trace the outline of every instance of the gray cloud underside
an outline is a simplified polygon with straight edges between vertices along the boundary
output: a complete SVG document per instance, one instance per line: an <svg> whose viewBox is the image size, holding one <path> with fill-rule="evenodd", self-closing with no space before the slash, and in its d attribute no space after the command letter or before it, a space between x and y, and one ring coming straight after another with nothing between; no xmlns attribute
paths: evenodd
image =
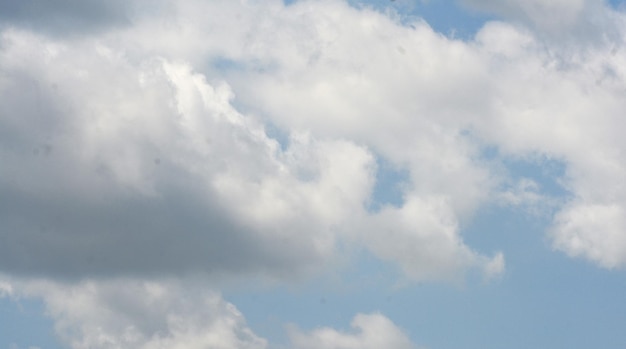
<svg viewBox="0 0 626 349"><path fill-rule="evenodd" d="M90 33L101 32L110 28L131 25L134 9L134 1L125 1L115 0L111 1L91 0L82 1L78 0L35 0L15 1L0 1L0 25L9 26L19 26L33 29L43 33L59 36L80 36ZM151 6L158 6L157 1Z"/></svg>

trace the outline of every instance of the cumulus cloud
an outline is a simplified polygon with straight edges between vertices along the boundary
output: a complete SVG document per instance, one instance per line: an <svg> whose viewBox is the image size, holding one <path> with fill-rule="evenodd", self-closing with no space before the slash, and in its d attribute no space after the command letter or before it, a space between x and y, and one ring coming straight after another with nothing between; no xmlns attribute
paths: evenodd
<svg viewBox="0 0 626 349"><path fill-rule="evenodd" d="M388 207L384 208L372 218L364 221L366 225L362 227L364 242L376 256L384 260L397 263L409 278L417 280L448 279L452 280L461 278L466 270L473 267L489 267L489 259L474 252L464 245L458 233L459 229L458 222L444 196L423 198L417 197L408 198L402 208ZM486 274L494 274L490 271Z"/></svg>
<svg viewBox="0 0 626 349"><path fill-rule="evenodd" d="M573 195L569 202L559 207L549 236L553 239L555 248L574 256L582 256L608 267L622 266L626 250L622 247L625 234L622 227L623 217L621 212L626 202L622 184L625 142L616 131L624 126L621 115L626 106L621 96L626 82L622 65L625 58L623 44L608 37L592 44L580 43L578 47L552 45L540 39L536 34L499 23L486 26L477 36L479 44L485 47L503 47L490 57L490 67L497 78L492 101L491 124L484 123L481 127L483 134L507 154L515 156L542 156L562 162L566 167L565 175L557 180ZM522 42L524 49L512 49L500 44L506 41L503 36ZM623 18L612 23L624 30Z"/></svg>
<svg viewBox="0 0 626 349"><path fill-rule="evenodd" d="M64 284L47 281L12 281L14 298L39 297L44 301L47 314L54 322L55 332L63 344L72 349L139 348L143 349L166 348L267 349L267 341L253 333L247 326L244 317L233 305L223 300L219 294L209 290L206 285L183 283L175 281L146 281L117 279L105 281L84 281L73 284Z"/></svg>
<svg viewBox="0 0 626 349"><path fill-rule="evenodd" d="M488 22L471 41L454 40L436 33L422 21L403 26L388 17L365 11L358 13L335 1L293 4L289 12L275 11L276 20L255 32L254 54L271 69L236 68L225 73L244 103L284 129L306 129L318 134L349 137L364 143L373 151L409 173L410 182L404 186L402 207L389 207L363 220L362 238L379 257L395 261L410 274L419 275L429 246L435 241L448 241L439 255L452 265L467 266L479 260L461 243L459 226L463 226L477 207L488 202L521 205L527 210L558 211L549 234L556 248L574 256L583 256L606 266L624 265L617 256L625 256L621 213L626 203L622 188L624 143L622 138L624 102L622 97L626 80L622 34L626 29L623 14L598 1L562 2L484 2L483 6L501 7L509 20L522 12L527 18L514 24L496 21ZM555 180L570 192L571 202L553 199L528 182L506 186L507 180L480 158L486 144L498 149L502 158L552 160L565 164L565 175ZM600 206L608 222L591 224L573 212L597 212ZM289 46L290 36L270 41L273 33L296 33L305 37L305 45ZM561 23L549 14L566 13ZM443 263L429 270L447 270ZM287 14L296 15L299 21L295 24ZM341 23L334 19L342 13ZM490 259L496 266L498 258Z"/></svg>
<svg viewBox="0 0 626 349"><path fill-rule="evenodd" d="M456 221L466 219L488 196L495 183L486 168L474 159L480 150L463 135L465 109L475 102L461 90L483 73L477 54L469 47L439 36L423 23L414 28L405 27L374 11L354 9L340 2L300 3L286 7L281 2L253 3L187 1L153 18L137 19L133 26L92 35L92 40L46 36L21 28L6 28L2 34L1 66L2 114L2 225L1 264L6 272L67 277L126 274L136 275L185 272L250 273L284 276L313 270L332 260L338 238L364 245L380 257L399 263L413 278L447 278L472 266L483 268L489 261L463 244ZM410 171L411 179L403 206L374 213L366 211L376 174L375 153ZM264 124L268 121L289 135L284 145L267 135ZM228 60L233 68L218 72L206 63ZM478 63L474 68L460 69L456 64L461 61ZM395 246L409 246L405 253L395 254ZM392 36L397 36L390 52L384 52ZM375 55L364 54L373 44ZM449 105L448 94L459 96ZM389 241L391 246L380 246L379 240ZM410 56L423 56L418 64ZM275 38L275 33L286 33L284 38Z"/></svg>
<svg viewBox="0 0 626 349"><path fill-rule="evenodd" d="M46 280L29 280L4 277L0 280L6 285L10 285L10 296L16 300L34 298L42 299L48 316L54 322L54 330L61 343L72 349L138 348L143 349L170 348L263 349L272 347L272 343L254 333L247 325L244 317L233 304L227 302L207 284L198 280L146 280L130 279L86 280L75 283L62 283ZM401 349L416 349L405 332L382 314L356 314L351 324L354 331L346 332L326 327L305 332L292 325L288 326L289 347L295 349L315 348L320 349L382 348Z"/></svg>
<svg viewBox="0 0 626 349"><path fill-rule="evenodd" d="M505 187L509 181L482 155L486 146L498 148L500 157L530 157L538 155L565 163L566 175L558 180L571 192L572 201L559 208L551 234L557 249L610 266L620 265L625 250L600 241L621 239L620 216L626 201L621 185L624 144L618 131L622 122L625 57L622 42L609 34L593 44L586 40L560 45L544 37L545 28L488 22L472 41L446 38L421 21L406 24L367 8L355 9L341 1L300 1L287 6L280 2L162 2L149 15L133 17L129 25L91 33L89 41L62 35L51 37L12 21L2 29L0 89L2 93L0 132L2 228L0 262L6 272L68 276L194 272L257 273L286 276L318 268L335 256L337 241L363 246L380 258L396 263L412 279L448 279L476 266L490 273L504 268L503 256L487 257L463 243L462 231L478 208L492 202L541 205L542 193L532 186ZM400 206L383 205L376 213L367 209L376 179L376 157L409 174ZM527 16L548 12L543 6L563 6L588 19L594 12L580 10L592 5L614 30L624 32L624 15L596 2L561 3L507 1L499 5L487 1L474 5L504 10L522 6ZM575 212L597 212L601 206L609 223L597 224L579 217ZM287 135L279 140L269 136L268 126Z"/></svg>
<svg viewBox="0 0 626 349"><path fill-rule="evenodd" d="M383 315L376 313L371 314L357 314L352 321L351 326L355 331L349 332L344 332L329 328L321 328L313 330L309 332L304 332L296 328L292 328L290 336L294 349L372 349L379 348L402 349L415 349L416 347L410 340L406 334L391 321Z"/></svg>
<svg viewBox="0 0 626 349"><path fill-rule="evenodd" d="M283 152L277 142L267 136L262 125L231 107L232 91L225 82L210 84L187 65L153 57L133 63L115 49L99 44L67 45L21 31L6 31L2 39L5 49L0 57L3 67L14 73L2 79L1 88L6 99L2 107L3 152L2 191L3 240L1 257L3 269L20 273L62 274L67 275L196 271L271 271L300 270L320 263L333 252L334 233L330 227L341 222L365 200L372 183L372 157L366 149L351 142L294 135L291 148ZM38 56L41 49L45 59Z"/></svg>
<svg viewBox="0 0 626 349"><path fill-rule="evenodd" d="M626 216L623 211L623 205L614 204L600 204L580 202L574 202L557 214L551 234L555 248L563 251L573 257L585 257L607 268L616 268L626 264L626 238L623 233L626 229Z"/></svg>
<svg viewBox="0 0 626 349"><path fill-rule="evenodd" d="M409 174L409 182L404 187L404 201L400 208L388 207L380 213L359 218L356 231L364 232L359 238L379 256L398 263L415 278L438 275L445 278L469 266L484 265L485 260L463 245L458 227L468 221L475 210L488 199L497 186L498 180L480 160L481 146L473 141L467 131L471 128L472 116L482 113L486 96L477 91L489 89L485 66L474 48L436 33L426 23L416 22L409 26L404 26L390 18L369 10L357 11L340 2L327 1L323 2L299 2L289 7L289 11L276 11L272 22L250 34L258 44L250 54L259 57L260 65L271 69L257 69L245 65L223 73L238 93L238 100L282 129L302 129L328 137L346 137L364 143L375 153ZM301 36L303 45L288 45L294 32ZM406 253L397 253L399 249L391 246L402 246ZM275 38L276 33L285 33L286 37ZM395 220L400 215L405 215L405 220ZM438 205L436 209L422 209Z"/></svg>
<svg viewBox="0 0 626 349"><path fill-rule="evenodd" d="M58 333L71 348L153 348L168 347L265 348L269 345L247 327L242 315L208 286L142 279L186 274L257 275L292 279L323 268L340 253L363 247L382 260L396 264L411 280L458 279L473 267L493 278L505 271L505 256L497 251L479 252L464 243L463 231L479 208L492 203L556 213L547 234L555 249L611 269L626 266L626 142L623 138L626 82L625 15L598 1L506 1L466 0L466 4L498 15L504 20L488 22L471 40L456 40L437 33L423 21L405 23L367 8L356 9L341 1L299 1L287 6L281 1L163 1L149 10L138 11L135 2L91 2L74 8L69 1L1 3L0 12L0 270L28 281L0 281L0 296L43 298ZM295 348L413 348L407 336L383 315L356 315L351 333L325 328L305 332L293 329L291 338ZM500 162L505 158L554 160L564 165L564 174L555 180L569 192L567 201L550 198L533 179L509 179ZM369 210L378 173L376 158L407 174L400 203ZM498 149L495 158L485 158L486 148Z"/></svg>

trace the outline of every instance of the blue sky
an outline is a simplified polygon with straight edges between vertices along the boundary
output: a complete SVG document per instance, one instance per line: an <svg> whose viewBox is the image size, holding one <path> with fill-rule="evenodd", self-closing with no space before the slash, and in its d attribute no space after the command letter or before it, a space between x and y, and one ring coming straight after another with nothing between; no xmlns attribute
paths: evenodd
<svg viewBox="0 0 626 349"><path fill-rule="evenodd" d="M288 348L292 349L413 348L445 349L498 348L622 348L625 342L626 304L623 299L626 258L626 144L622 136L626 79L626 18L621 1L438 0L160 1L92 1L80 8L64 1L26 1L18 4L0 1L0 338L0 348L18 349L141 348Z"/></svg>

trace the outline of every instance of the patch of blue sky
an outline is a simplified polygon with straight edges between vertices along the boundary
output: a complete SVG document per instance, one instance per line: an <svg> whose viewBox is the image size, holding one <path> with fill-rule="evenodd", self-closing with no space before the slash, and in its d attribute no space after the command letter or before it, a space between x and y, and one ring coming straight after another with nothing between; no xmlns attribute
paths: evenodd
<svg viewBox="0 0 626 349"><path fill-rule="evenodd" d="M388 11L392 11L400 15L404 23L409 23L419 18L425 20L432 29L444 35L452 38L469 39L473 38L476 32L483 26L486 21L493 19L493 17L485 14L470 10L463 6L458 1L452 0L348 0L348 3L354 7L359 8L367 6L384 13ZM285 4L291 4L299 0L285 0Z"/></svg>
<svg viewBox="0 0 626 349"><path fill-rule="evenodd" d="M523 180L530 180L536 184L536 193L542 196L542 202L529 202L531 209L527 207L494 203L480 208L469 223L463 227L463 236L467 244L481 253L488 255L500 250L505 254L508 274L510 269L527 262L531 262L540 269L539 261L544 259L547 264L556 256L563 257L558 253L552 251L546 233L550 228L555 210L570 198L571 194L563 185L567 167L563 161L542 156L513 157L500 154L496 148L488 148L483 152L483 156L486 161L492 161L503 168L503 175L509 177L502 190L513 190L516 184Z"/></svg>
<svg viewBox="0 0 626 349"><path fill-rule="evenodd" d="M525 159L515 158L506 158L502 161L514 179L525 178L531 179L539 185L540 192L550 196L563 197L570 195L564 184L567 166L564 162L560 160L547 158L543 156L539 156Z"/></svg>
<svg viewBox="0 0 626 349"><path fill-rule="evenodd" d="M371 212L377 212L383 207L387 205L398 207L402 206L403 200L403 187L408 185L410 179L408 170L399 168L395 166L380 156L377 159L377 168L375 185L373 189L371 201L369 202L368 209Z"/></svg>
<svg viewBox="0 0 626 349"><path fill-rule="evenodd" d="M246 65L239 61L226 57L217 57L210 62L212 67L220 71L225 72L235 70L246 70Z"/></svg>
<svg viewBox="0 0 626 349"><path fill-rule="evenodd" d="M475 220L473 225L464 231L464 238L468 245L484 253L501 250L506 257L507 269L502 279L492 281L481 286L470 285L458 289L434 284L423 285L418 291L400 290L398 297L405 303L411 302L414 315L408 316L408 311L399 309L393 318L399 321L408 321L425 313L433 316L425 323L426 328L413 329L429 343L437 343L432 347L447 348L555 348L559 347L578 348L597 347L617 349L626 339L626 335L619 329L626 319L626 303L615 304L616 296L626 285L626 281L619 274L599 269L590 263L571 259L562 254L553 252L544 236L549 224L549 219L540 220L504 207L483 212Z"/></svg>
<svg viewBox="0 0 626 349"><path fill-rule="evenodd" d="M354 252L358 255L346 266L336 273L326 274L298 284L258 286L263 284L251 282L245 287L238 286L222 292L225 299L234 304L246 317L248 325L259 335L265 338L276 347L288 347L287 324L295 324L299 329L308 330L323 327L328 327L343 331L350 331L350 323L355 314L381 312L385 315L386 303L390 302L395 291L393 285L397 284L400 274L396 266L379 260L365 250Z"/></svg>
<svg viewBox="0 0 626 349"><path fill-rule="evenodd" d="M269 120L263 120L264 124L264 130L266 135L270 138L276 141L279 145L282 151L286 151L289 145L290 141L290 137L289 132L281 128L274 123Z"/></svg>
<svg viewBox="0 0 626 349"><path fill-rule="evenodd" d="M624 11L626 10L626 1L622 0L609 0L608 3L613 7L619 10Z"/></svg>
<svg viewBox="0 0 626 349"><path fill-rule="evenodd" d="M532 181L536 187L528 189L535 193L552 202L542 202L543 206L536 208L545 210L549 208L555 209L558 203L562 203L566 201L571 197L571 193L567 188L567 165L563 160L556 158L552 158L540 153L517 155L512 155L501 152L497 147L491 146L485 146L482 150L477 161L482 162L504 179L499 190L506 191L515 191L522 181ZM553 212L534 212L537 213L542 213L542 216L550 216ZM484 209L491 209L500 204L496 202ZM472 133L466 133L466 136L473 138Z"/></svg>
<svg viewBox="0 0 626 349"><path fill-rule="evenodd" d="M43 303L39 301L27 299L13 300L7 297L0 297L0 347L5 348L9 348L13 347L23 349L34 347L45 349L60 349L62 348L54 334L53 325L52 320L44 316L45 311Z"/></svg>
<svg viewBox="0 0 626 349"><path fill-rule="evenodd" d="M231 73L244 72L252 72L263 73L275 71L277 67L276 62L269 62L256 59L244 60L239 60L224 56L218 56L210 61L209 64L210 71L226 75Z"/></svg>
<svg viewBox="0 0 626 349"><path fill-rule="evenodd" d="M530 222L533 218L508 209L501 208L483 212L463 234L469 246L487 253L502 249L507 261L507 272L499 279L484 281L479 278L469 278L464 284L428 283L398 285L398 273L395 268L363 252L353 266L347 268L334 278L310 281L298 286L260 287L224 292L225 298L233 303L246 315L248 323L255 332L269 339L271 343L287 343L284 324L297 319L298 328L308 330L326 326L349 331L349 324L354 314L379 312L391 319L410 336L415 343L432 348L463 349L519 349L588 348L621 349L626 337L622 324L626 323L626 303L615 301L621 299L620 290L626 289L626 280L618 273L600 269L586 261L573 260L559 253L553 252L543 237L548 221Z"/></svg>
<svg viewBox="0 0 626 349"><path fill-rule="evenodd" d="M490 255L501 250L506 257L507 270L500 279L486 281L472 273L465 283L457 286L445 283L397 284L400 277L396 268L364 252L360 254L355 262L334 278L307 283L298 287L259 288L225 293L225 297L236 305L247 317L252 329L276 343L287 343L283 324L297 318L300 328L310 329L326 326L347 330L352 316L357 313L381 312L406 331L414 342L432 348L465 349L516 348L578 348L597 347L618 349L626 340L620 324L626 323L626 303L615 304L621 290L625 289L626 281L617 273L600 269L588 262L572 259L552 249L546 235L551 223L551 216L536 216L512 207L502 207L493 205L480 210L470 224L463 228L462 234L466 243L481 254ZM565 164L559 161L538 157L524 158L505 158L501 160L514 179L529 178L538 183L545 194L557 196L568 195L557 180L565 174ZM378 184L374 196L378 203L401 204L401 195L393 190L406 179L406 174L379 160ZM487 156L498 157L497 151L492 150Z"/></svg>
<svg viewBox="0 0 626 349"><path fill-rule="evenodd" d="M268 117L256 114L257 110L247 105L235 95L234 99L230 101L236 111L242 114L256 118L263 123L264 130L267 136L278 142L281 150L286 150L289 145L289 133L277 125ZM218 57L210 62L209 66L211 74L212 75L222 78L232 73L236 73L241 71L254 70L259 70L260 68L248 62L244 62L225 57Z"/></svg>

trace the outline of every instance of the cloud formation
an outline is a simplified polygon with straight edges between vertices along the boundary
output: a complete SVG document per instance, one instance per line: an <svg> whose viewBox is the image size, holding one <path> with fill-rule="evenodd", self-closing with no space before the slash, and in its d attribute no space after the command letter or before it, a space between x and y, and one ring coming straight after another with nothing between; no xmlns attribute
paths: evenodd
<svg viewBox="0 0 626 349"><path fill-rule="evenodd" d="M307 333L292 327L290 336L292 343L294 349L369 349L382 348L405 349L415 349L416 347L409 339L405 333L386 317L380 314L375 313L373 314L357 314L352 321L351 326L354 330L354 333L348 332L343 332L330 328L324 328L316 329Z"/></svg>
<svg viewBox="0 0 626 349"><path fill-rule="evenodd" d="M1 265L6 272L65 277L160 274L187 272L288 275L316 269L333 258L337 239L364 246L380 257L397 263L414 279L444 279L457 275L467 268L487 266L489 260L462 244L456 219L468 215L490 194L490 174L472 159L478 150L460 134L457 125L445 127L427 115L413 120L397 109L382 132L373 132L383 106L393 107L398 96L367 81L388 71L364 61L361 76L344 97L331 80L345 75L335 63L324 69L324 59L310 70L327 69L327 86L317 92L308 90L320 84L315 79L294 76L307 52L272 45L305 40L321 31L288 20L293 14L316 26L326 22L338 26L338 18L324 18L335 11L351 21L369 20L350 40L358 44L374 26L411 38L412 32L439 47L441 57L446 57L449 43L424 26L419 29L406 28L375 12L361 12L337 1L300 5L185 2L173 14L160 13L164 18L138 20L135 26L94 35L89 41L74 37L52 38L18 27L3 30L0 63L3 67L2 140L2 221L3 227ZM404 207L389 207L376 214L366 210L376 178L376 152L411 171L411 184ZM230 80L239 81L243 77L220 75L197 63L210 62L231 51L242 56L228 59L244 67L252 60L275 68L248 71L246 79L259 96L240 86L248 115L233 106L235 93ZM206 18L196 19L198 13L222 18L225 10L243 23L227 40L217 39L232 26ZM268 136L263 124L267 116L290 136L285 145ZM382 93L381 105L368 111L356 100ZM290 93L272 82L280 73L295 84ZM267 35L289 31L302 36L271 41ZM278 97L294 105L277 105L277 110L266 110ZM164 30L190 39L172 42ZM251 18L259 15L271 30L261 28ZM319 42L308 49L321 50L326 44ZM315 96L310 103L295 94ZM287 112L296 124L285 124ZM474 54L461 47L460 56ZM458 70L452 76L472 74ZM396 255L397 245L407 250ZM398 215L405 215L404 221L395 222ZM335 53L345 55L349 46ZM331 55L338 47L329 47Z"/></svg>
<svg viewBox="0 0 626 349"><path fill-rule="evenodd" d="M324 270L338 258L363 250L398 267L409 280L458 280L475 268L492 278L505 272L505 255L497 251L478 251L464 242L463 231L480 208L501 204L551 216L553 222L546 233L554 249L609 269L626 267L626 142L623 138L626 82L625 15L600 1L508 1L464 0L464 4L499 16L466 41L440 35L422 20L409 21L336 0L298 1L286 6L282 1L160 1L147 11L133 2L25 1L0 5L0 271L13 276L0 281L0 296L42 297L61 337L71 348L268 348L268 342L251 331L236 308L200 281L145 281L182 275L259 276L291 281ZM329 328L290 332L294 348L414 348L407 336L382 314L358 314L349 333ZM530 178L510 178L503 163L510 159L534 163L559 162L565 170L553 178L569 194L554 199ZM400 202L371 205L381 160L407 177Z"/></svg>
<svg viewBox="0 0 626 349"><path fill-rule="evenodd" d="M624 144L618 132L623 109L624 49L614 35L592 44L586 40L562 46L542 37L543 28L490 22L470 41L445 38L420 20L408 24L366 8L356 9L341 1L257 2L186 2L161 4L129 24L87 34L88 38L69 35L47 36L18 21L7 22L2 31L0 62L2 171L0 179L2 236L0 259L4 272L65 277L126 274L137 275L190 272L287 276L318 269L334 257L338 245L363 247L382 259L394 263L414 280L456 278L468 269L503 270L503 257L479 254L463 242L462 231L478 208L499 200L511 189L495 161L484 158L485 147L497 148L501 157L555 159L566 164L566 176L558 179L573 197L559 208L550 234L556 248L574 256L583 256L609 267L621 266L626 259L622 219L626 196L621 189ZM368 209L377 174L377 157L408 174L401 205L384 205L377 212ZM613 30L624 31L623 15L601 4L596 5ZM25 9L14 9L29 18L35 15ZM270 128L287 136L270 136ZM583 11L581 21L595 14ZM510 8L523 5L509 0Z"/></svg>
<svg viewBox="0 0 626 349"><path fill-rule="evenodd" d="M139 348L143 349L170 348L267 349L267 341L257 336L248 328L242 315L233 305L223 300L220 295L207 289L206 285L193 286L172 281L117 280L85 281L75 284L62 284L46 281L28 282L12 280L12 288L4 290L14 297L42 297L48 314L54 322L55 331L62 343L73 349L99 348Z"/></svg>
<svg viewBox="0 0 626 349"><path fill-rule="evenodd" d="M227 302L207 284L201 281L116 279L102 280L87 280L69 284L43 280L31 281L3 277L0 286L0 297L11 297L17 300L37 297L43 300L47 314L54 322L54 330L62 343L72 349L138 348L143 349L171 348L262 349L275 347L265 339L255 334L247 325L245 319L235 306ZM289 347L295 349L317 348L322 349L380 348L401 349L411 349L416 348L405 333L386 317L378 313L370 314L357 314L351 324L356 333L345 333L327 327L305 332L291 325L289 332Z"/></svg>
<svg viewBox="0 0 626 349"><path fill-rule="evenodd" d="M372 158L366 150L350 142L336 140L318 141L309 137L294 137L292 147L284 153L276 141L267 137L261 124L240 114L231 106L232 92L224 82L214 87L187 65L152 57L134 64L106 46L88 43L77 47L52 42L30 33L8 32L4 37L3 65L15 73L2 81L7 101L2 107L3 140L3 222L2 267L12 272L74 275L157 272L209 271L214 268L226 272L270 269L274 272L320 262L332 252L334 236L330 226L344 220L350 210L359 210L371 185ZM37 55L40 49L48 50L42 62Z"/></svg>

